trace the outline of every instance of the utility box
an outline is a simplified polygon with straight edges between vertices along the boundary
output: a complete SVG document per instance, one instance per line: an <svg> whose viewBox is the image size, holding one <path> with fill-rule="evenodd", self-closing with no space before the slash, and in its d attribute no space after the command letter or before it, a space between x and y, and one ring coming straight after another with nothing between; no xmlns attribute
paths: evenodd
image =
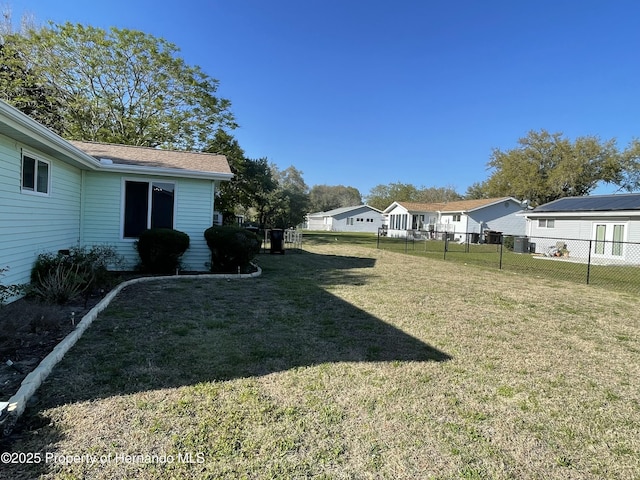
<svg viewBox="0 0 640 480"><path fill-rule="evenodd" d="M528 253L529 251L529 244L528 239L529 238L520 236L521 237L514 237L514 250L512 250L516 253Z"/></svg>

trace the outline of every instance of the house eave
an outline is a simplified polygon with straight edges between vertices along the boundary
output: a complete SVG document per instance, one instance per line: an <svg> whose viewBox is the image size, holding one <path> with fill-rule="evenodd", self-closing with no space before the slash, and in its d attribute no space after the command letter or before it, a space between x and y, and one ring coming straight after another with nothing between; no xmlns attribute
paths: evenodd
<svg viewBox="0 0 640 480"><path fill-rule="evenodd" d="M98 160L73 146L64 139L55 133L15 108L0 100L0 113L2 117L0 124L0 133L14 139L20 144L38 150L55 157L63 157L65 161L84 169L96 170L100 168Z"/></svg>
<svg viewBox="0 0 640 480"><path fill-rule="evenodd" d="M215 181L229 181L235 176L231 173L210 172L169 168L149 167L137 165L111 164L112 165L102 164L100 166L102 171L109 172L127 174L138 174L148 176L175 177L199 179L205 179Z"/></svg>
<svg viewBox="0 0 640 480"><path fill-rule="evenodd" d="M528 219L547 218L551 217L556 218L596 217L621 217L640 216L640 210L620 210L598 211L589 211L586 210L582 211L575 211L565 212L567 211L559 212L561 211L530 212L522 213L521 215Z"/></svg>

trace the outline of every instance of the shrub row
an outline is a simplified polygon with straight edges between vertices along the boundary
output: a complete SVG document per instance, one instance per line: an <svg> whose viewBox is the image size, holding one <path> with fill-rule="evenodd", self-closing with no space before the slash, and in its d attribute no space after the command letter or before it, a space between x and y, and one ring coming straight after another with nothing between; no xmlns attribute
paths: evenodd
<svg viewBox="0 0 640 480"><path fill-rule="evenodd" d="M243 272L248 271L251 262L259 252L261 241L257 234L241 227L229 226L212 226L204 232L204 236L211 253L210 272L237 273L238 269ZM136 243L136 248L141 259L140 269L145 272L153 273L170 274L181 268L181 257L189 247L189 236L185 233L170 229L150 229L142 233Z"/></svg>
<svg viewBox="0 0 640 480"><path fill-rule="evenodd" d="M98 288L106 287L110 279L109 268L122 264L122 258L117 253L114 247L104 246L94 246L89 249L82 247L77 247L65 252L39 254L31 273L31 283L26 292L49 303L63 304L82 294L88 296ZM239 227L225 226L215 226L205 230L204 235L211 253L210 272L227 273L248 272L252 261L259 252L261 241L257 234ZM142 272L156 274L174 274L181 266L181 258L190 246L190 240L188 234L173 229L159 228L144 231L134 245L141 260L137 268ZM0 290L0 303L18 292L15 286L3 286Z"/></svg>

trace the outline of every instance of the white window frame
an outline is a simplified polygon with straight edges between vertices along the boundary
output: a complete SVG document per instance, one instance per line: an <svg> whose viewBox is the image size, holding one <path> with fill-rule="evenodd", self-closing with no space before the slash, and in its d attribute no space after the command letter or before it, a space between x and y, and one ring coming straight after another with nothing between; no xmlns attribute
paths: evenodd
<svg viewBox="0 0 640 480"><path fill-rule="evenodd" d="M45 160L39 155L27 150L23 150L21 154L20 188L22 193L44 197L49 197L51 193L52 177L52 162ZM34 176L33 180L34 184L34 188L24 187L24 165L25 157L34 160ZM45 192L38 191L38 171L40 164L45 164L47 167L47 180L46 184L47 191Z"/></svg>
<svg viewBox="0 0 640 480"><path fill-rule="evenodd" d="M551 218L543 218L545 219L540 218L539 220L538 218L538 228L545 228L550 229L555 228L555 219Z"/></svg>

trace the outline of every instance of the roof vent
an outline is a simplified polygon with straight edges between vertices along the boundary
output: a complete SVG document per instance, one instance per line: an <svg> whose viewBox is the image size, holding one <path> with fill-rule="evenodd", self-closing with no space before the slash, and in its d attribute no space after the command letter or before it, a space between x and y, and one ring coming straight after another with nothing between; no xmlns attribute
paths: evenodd
<svg viewBox="0 0 640 480"><path fill-rule="evenodd" d="M101 164L106 165L111 165L113 164L113 160L112 159L104 158L100 158L99 160Z"/></svg>

